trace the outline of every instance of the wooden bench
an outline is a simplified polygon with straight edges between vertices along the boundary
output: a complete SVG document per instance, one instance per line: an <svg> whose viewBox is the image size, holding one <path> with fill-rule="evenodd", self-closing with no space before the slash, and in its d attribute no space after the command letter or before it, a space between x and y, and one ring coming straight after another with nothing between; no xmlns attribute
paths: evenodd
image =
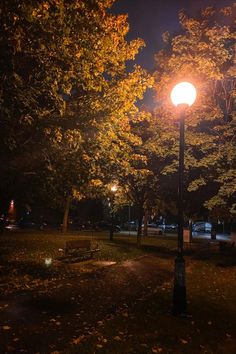
<svg viewBox="0 0 236 354"><path fill-rule="evenodd" d="M65 245L64 252L64 254L60 259L67 262L75 262L81 260L93 258L94 253L99 252L100 250L97 245L96 247L92 247L92 244L90 240L87 240L84 239L80 240L75 240L67 241Z"/></svg>

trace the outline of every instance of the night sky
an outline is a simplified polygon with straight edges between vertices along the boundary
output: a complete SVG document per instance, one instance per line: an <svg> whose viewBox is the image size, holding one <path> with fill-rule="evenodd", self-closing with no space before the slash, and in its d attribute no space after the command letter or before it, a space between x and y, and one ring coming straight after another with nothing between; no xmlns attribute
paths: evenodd
<svg viewBox="0 0 236 354"><path fill-rule="evenodd" d="M198 14L201 10L208 6L214 6L223 7L229 5L236 1L230 0L117 0L112 9L114 13L128 13L129 18L128 21L130 25L130 32L127 39L134 39L138 37L144 39L146 46L138 56L137 59L137 63L148 69L154 69L154 55L162 46L162 32L169 31L172 35L180 29L178 21L178 11L183 8L187 10L187 13L194 16Z"/></svg>
<svg viewBox="0 0 236 354"><path fill-rule="evenodd" d="M128 14L128 21L130 25L130 30L127 37L127 40L141 38L146 42L146 47L142 49L136 58L135 62L143 67L152 71L155 67L154 62L154 54L163 47L162 35L165 31L169 31L172 35L178 32L180 29L178 17L178 10L185 8L188 14L194 17L198 15L202 10L208 6L222 7L232 5L236 0L117 0L113 6L112 11L117 14ZM143 103L151 109L154 109L156 104L155 93L151 90L148 89L144 97L144 101L139 104Z"/></svg>

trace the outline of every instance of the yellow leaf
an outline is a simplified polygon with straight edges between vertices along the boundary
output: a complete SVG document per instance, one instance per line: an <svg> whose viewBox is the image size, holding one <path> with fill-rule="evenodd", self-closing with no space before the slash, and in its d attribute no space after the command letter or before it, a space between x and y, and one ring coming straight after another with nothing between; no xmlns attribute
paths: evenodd
<svg viewBox="0 0 236 354"><path fill-rule="evenodd" d="M127 312L123 312L122 315L124 317L128 317L128 313Z"/></svg>
<svg viewBox="0 0 236 354"><path fill-rule="evenodd" d="M162 348L157 347L153 347L152 350L153 353L161 353L162 352Z"/></svg>
<svg viewBox="0 0 236 354"><path fill-rule="evenodd" d="M187 340L183 339L180 338L181 343L183 344L187 344L189 342Z"/></svg>
<svg viewBox="0 0 236 354"><path fill-rule="evenodd" d="M11 327L6 325L1 327L3 328L1 329L6 330L10 330L11 328Z"/></svg>
<svg viewBox="0 0 236 354"><path fill-rule="evenodd" d="M119 336L115 336L114 339L117 341L121 341L121 338Z"/></svg>
<svg viewBox="0 0 236 354"><path fill-rule="evenodd" d="M77 338L73 339L72 343L77 345L81 343L80 342L86 337L83 335L82 335Z"/></svg>

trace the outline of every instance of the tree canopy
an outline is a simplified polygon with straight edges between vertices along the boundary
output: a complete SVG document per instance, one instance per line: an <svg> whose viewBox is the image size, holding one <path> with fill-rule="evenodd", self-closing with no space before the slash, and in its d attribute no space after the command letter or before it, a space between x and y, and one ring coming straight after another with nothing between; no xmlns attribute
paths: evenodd
<svg viewBox="0 0 236 354"><path fill-rule="evenodd" d="M203 192L205 197L208 201L204 204L212 210L217 207L226 208L231 214L235 214L236 180L235 140L236 128L235 92L236 88L235 74L236 64L235 58L236 26L235 19L236 3L230 7L219 9L209 7L202 11L201 16L197 18L188 17L184 11L179 12L179 17L182 28L182 32L172 38L167 32L163 36L165 47L156 56L157 69L155 73L155 85L159 107L157 113L161 120L166 120L168 125L173 132L172 139L174 139L176 128L175 128L176 113L170 101L169 94L174 84L180 81L189 81L196 85L198 95L196 103L188 109L186 123L186 154L185 158L186 180L190 197L194 191ZM176 168L175 159L166 170Z"/></svg>
<svg viewBox="0 0 236 354"><path fill-rule="evenodd" d="M41 192L44 188L47 194L61 197L75 193L82 195L91 181L104 178L105 163L108 171L112 171L114 165L121 163L125 160L125 146L129 140L136 141L130 130L130 122L139 114L135 103L152 83L151 77L140 67L136 66L131 70L127 71L127 61L132 60L145 43L140 39L127 42L125 37L129 29L126 15L113 15L109 10L114 1L102 0L80 1L53 0L45 1L9 1L5 0L1 3L2 27L0 42L3 54L1 58L1 126L2 141L1 159L8 162L2 172L2 181L12 175L19 182L18 176L33 170L41 179Z"/></svg>

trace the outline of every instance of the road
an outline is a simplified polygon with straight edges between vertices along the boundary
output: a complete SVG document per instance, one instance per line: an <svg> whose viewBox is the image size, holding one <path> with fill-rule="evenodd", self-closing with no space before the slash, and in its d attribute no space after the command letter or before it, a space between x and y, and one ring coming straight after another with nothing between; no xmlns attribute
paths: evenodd
<svg viewBox="0 0 236 354"><path fill-rule="evenodd" d="M202 239L209 240L211 239L211 235L210 233L194 232L193 233L193 238L196 239ZM229 241L230 239L230 235L228 234L222 234L218 233L216 236L216 240L222 240ZM134 236L134 238L137 234L137 231L125 231L123 230L118 234L121 235L128 236L126 235ZM166 233L164 236L166 237L172 237L170 238L176 237L177 239L177 234L175 233ZM163 237L163 236L162 234L161 236L157 234L155 237ZM152 231L153 234L154 230L154 228Z"/></svg>

